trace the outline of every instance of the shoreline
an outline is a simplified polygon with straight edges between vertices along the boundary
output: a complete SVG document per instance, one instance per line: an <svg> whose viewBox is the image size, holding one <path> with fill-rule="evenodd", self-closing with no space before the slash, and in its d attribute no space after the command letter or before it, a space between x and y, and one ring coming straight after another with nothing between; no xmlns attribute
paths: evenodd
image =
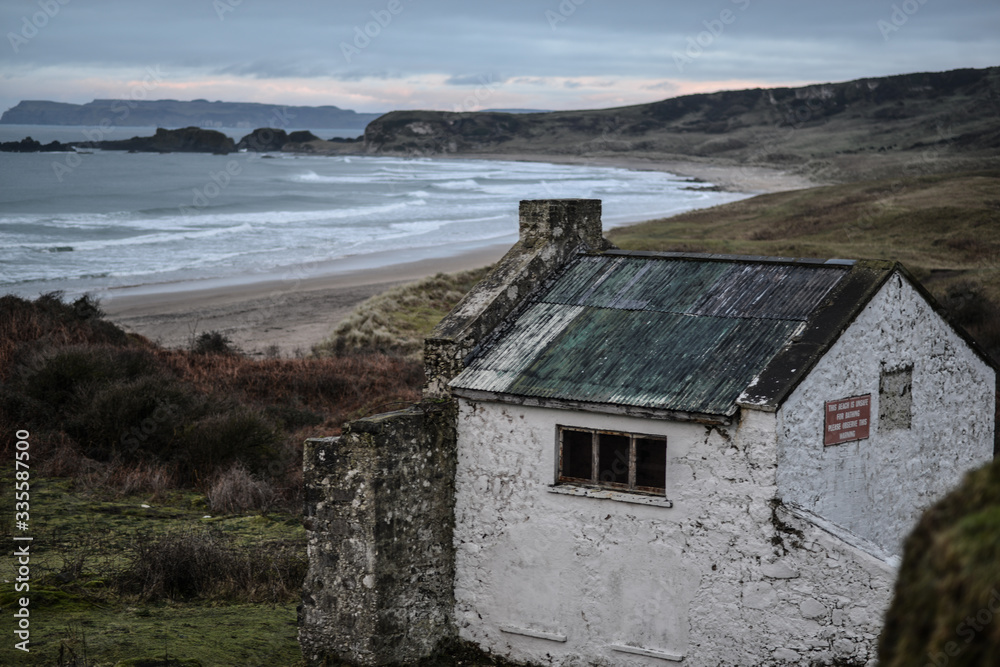
<svg viewBox="0 0 1000 667"><path fill-rule="evenodd" d="M253 355L276 354L286 357L310 353L312 346L324 340L359 303L394 286L440 273L476 269L499 260L511 245L506 243L475 247L456 254L372 265L386 256L347 258L335 266L309 267L298 275L245 276L234 279L152 284L112 289L105 293L101 304L109 319L127 331L139 334L166 347L186 347L200 332L219 331L245 352ZM443 159L546 162L560 164L584 164L650 171L662 171L711 183L726 191L755 194L817 186L806 178L767 168L620 156L591 158L524 154L484 155L438 156Z"/></svg>

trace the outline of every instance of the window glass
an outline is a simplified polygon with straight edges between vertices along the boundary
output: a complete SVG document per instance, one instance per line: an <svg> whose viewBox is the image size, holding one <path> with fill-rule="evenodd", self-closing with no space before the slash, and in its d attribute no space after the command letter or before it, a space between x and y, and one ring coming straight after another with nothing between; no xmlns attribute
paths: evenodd
<svg viewBox="0 0 1000 667"><path fill-rule="evenodd" d="M635 437L636 457L635 463L636 469L635 487L643 487L660 490L664 490L666 473L666 439L641 437Z"/></svg>
<svg viewBox="0 0 1000 667"><path fill-rule="evenodd" d="M590 481L592 477L592 433L588 431L583 431L564 429L562 433L562 463L561 476L565 477Z"/></svg>
<svg viewBox="0 0 1000 667"><path fill-rule="evenodd" d="M605 483L628 485L629 481L630 441L629 436L617 434L598 433L599 457L598 482Z"/></svg>

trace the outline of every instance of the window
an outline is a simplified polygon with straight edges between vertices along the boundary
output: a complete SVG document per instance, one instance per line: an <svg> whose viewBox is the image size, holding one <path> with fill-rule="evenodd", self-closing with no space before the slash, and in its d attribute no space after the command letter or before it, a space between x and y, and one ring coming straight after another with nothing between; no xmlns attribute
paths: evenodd
<svg viewBox="0 0 1000 667"><path fill-rule="evenodd" d="M666 437L560 426L559 431L559 462L558 483L597 485L603 487L661 495L665 495L666 459Z"/></svg>
<svg viewBox="0 0 1000 667"><path fill-rule="evenodd" d="M913 365L887 370L884 364L881 373L879 391L879 419L878 430L882 432L897 429L911 429L912 407L912 381Z"/></svg>

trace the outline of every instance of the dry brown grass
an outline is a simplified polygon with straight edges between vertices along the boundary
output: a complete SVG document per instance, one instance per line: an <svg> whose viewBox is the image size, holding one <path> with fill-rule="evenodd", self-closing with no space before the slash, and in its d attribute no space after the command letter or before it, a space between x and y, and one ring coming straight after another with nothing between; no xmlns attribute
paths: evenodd
<svg viewBox="0 0 1000 667"><path fill-rule="evenodd" d="M204 494L211 512L231 514L250 512L267 512L275 503L277 496L275 489L266 481L254 476L243 466L237 463L216 474Z"/></svg>
<svg viewBox="0 0 1000 667"><path fill-rule="evenodd" d="M255 360L238 354L197 353L162 349L144 339L129 336L101 317L96 305L86 298L70 305L51 294L32 302L12 296L0 298L0 429L29 428L44 466L38 472L75 478L84 489L116 497L137 493L156 496L180 485L213 492L217 506L259 507L276 504L297 509L301 495L301 446L305 437L337 434L345 421L375 412L387 404L416 402L423 378L420 364L397 356L377 353L321 358ZM258 481L256 496L250 480Z"/></svg>
<svg viewBox="0 0 1000 667"><path fill-rule="evenodd" d="M304 555L292 545L277 543L239 544L232 538L214 530L194 533L171 534L154 537L136 535L126 552L127 566L113 578L113 586L122 594L146 601L169 599L178 600L194 598L251 602L282 603L298 597L307 565Z"/></svg>

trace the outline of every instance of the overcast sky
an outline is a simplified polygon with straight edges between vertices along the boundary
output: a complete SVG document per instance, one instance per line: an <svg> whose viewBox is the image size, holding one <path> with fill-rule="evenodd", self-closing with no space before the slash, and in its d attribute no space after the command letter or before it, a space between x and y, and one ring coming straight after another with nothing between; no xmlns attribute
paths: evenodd
<svg viewBox="0 0 1000 667"><path fill-rule="evenodd" d="M576 109L636 104L694 92L839 81L864 77L1000 65L1000 3L996 0L722 0L673 2L668 0L311 0L282 2L263 0L0 0L0 23L6 36L0 50L0 112L27 98L82 103L97 98L251 101L295 105L332 105L363 111L420 108L460 110L487 108Z"/></svg>

